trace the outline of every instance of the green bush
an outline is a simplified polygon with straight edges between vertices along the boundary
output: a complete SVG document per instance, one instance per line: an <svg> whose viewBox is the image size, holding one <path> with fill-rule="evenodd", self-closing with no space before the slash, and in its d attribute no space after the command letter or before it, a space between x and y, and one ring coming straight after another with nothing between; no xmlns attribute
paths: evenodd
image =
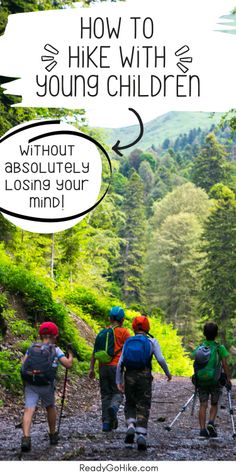
<svg viewBox="0 0 236 472"><path fill-rule="evenodd" d="M16 311L15 310L8 307L7 307L3 310L2 315L2 316L8 323L17 319Z"/></svg>
<svg viewBox="0 0 236 472"><path fill-rule="evenodd" d="M85 340L80 336L73 322L69 316L68 311L62 304L55 301L52 296L51 290L43 285L40 281L22 266L15 266L10 260L8 263L0 261L0 282L8 290L12 293L16 294L21 297L30 324L23 320L17 321L14 320L9 323L12 332L16 335L28 335L33 342L36 332L36 326L41 322L50 320L58 325L60 336L59 343L61 347L65 349L69 343L73 343L74 347L80 355L82 361L88 362L88 358L91 354L91 348L88 347ZM80 368L83 370L83 363Z"/></svg>
<svg viewBox="0 0 236 472"><path fill-rule="evenodd" d="M95 333L98 333L101 329L101 324L96 320L89 314L87 312L85 315L81 309L81 308L76 305L68 305L68 308L70 312L72 312L79 317L84 321L85 321L88 326L92 328Z"/></svg>
<svg viewBox="0 0 236 472"><path fill-rule="evenodd" d="M19 341L15 343L14 348L21 352L24 355L28 349L32 344L33 341L29 340L21 340L23 341Z"/></svg>
<svg viewBox="0 0 236 472"><path fill-rule="evenodd" d="M0 312L1 314L6 307L7 305L7 297L5 293L0 293Z"/></svg>
<svg viewBox="0 0 236 472"><path fill-rule="evenodd" d="M13 358L12 354L8 352L4 351L5 352L0 352L0 384L6 388L13 393L17 394L21 393L21 389L22 383L21 379L20 370L21 362L17 359Z"/></svg>
<svg viewBox="0 0 236 472"><path fill-rule="evenodd" d="M16 336L26 336L28 339L33 341L37 336L37 330L33 328L32 327L31 325L24 320L18 320L16 321L10 321L8 324L8 326L12 334Z"/></svg>
<svg viewBox="0 0 236 472"><path fill-rule="evenodd" d="M118 301L111 301L108 297L102 296L95 292L94 290L83 287L78 287L74 290L66 294L64 299L66 303L77 305L81 309L84 314L89 314L94 317L96 321L102 322L103 324L107 322L109 313L111 306L118 304Z"/></svg>

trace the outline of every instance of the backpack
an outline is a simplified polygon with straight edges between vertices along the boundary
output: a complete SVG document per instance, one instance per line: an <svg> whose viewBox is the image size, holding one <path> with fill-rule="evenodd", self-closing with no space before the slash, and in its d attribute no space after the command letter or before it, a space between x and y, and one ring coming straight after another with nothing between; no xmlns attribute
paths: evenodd
<svg viewBox="0 0 236 472"><path fill-rule="evenodd" d="M120 351L115 352L114 350L115 346L115 336L114 331L115 327L110 327L104 329L99 332L95 340L94 349L94 355L95 359L99 361L101 363L109 363L116 354L116 353Z"/></svg>
<svg viewBox="0 0 236 472"><path fill-rule="evenodd" d="M147 368L151 368L151 356L150 341L147 336L143 335L136 335L127 339L124 345L123 352L123 365L128 369L140 370Z"/></svg>
<svg viewBox="0 0 236 472"><path fill-rule="evenodd" d="M218 344L210 346L207 346L203 344L198 347L195 353L194 369L196 385L202 387L214 387L219 381L221 377L221 361L219 353L219 346Z"/></svg>
<svg viewBox="0 0 236 472"><path fill-rule="evenodd" d="M56 353L56 349L55 345L49 344L38 343L34 343L28 350L26 359L22 366L21 371L22 380L32 385L42 386L45 385L49 385L53 383L55 379L56 375L56 368L53 364L57 356Z"/></svg>

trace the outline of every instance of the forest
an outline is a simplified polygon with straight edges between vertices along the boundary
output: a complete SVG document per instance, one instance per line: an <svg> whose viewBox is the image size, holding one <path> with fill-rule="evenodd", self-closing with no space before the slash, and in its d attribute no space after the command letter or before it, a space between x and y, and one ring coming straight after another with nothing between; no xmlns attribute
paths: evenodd
<svg viewBox="0 0 236 472"><path fill-rule="evenodd" d="M21 358L37 335L37 327L44 319L56 322L60 330L60 344L64 349L70 342L78 352L80 360L75 362L73 369L75 376L87 373L95 334L108 323L108 311L114 304L124 307L126 314L125 326L131 327L132 318L139 313L149 315L151 322L151 332L158 340L171 371L175 375L189 376L192 372L192 363L189 356L192 346L201 341L203 324L209 319L219 324L221 340L233 354L236 347L236 114L234 110L220 118L217 124L212 124L210 115L205 128L200 127L197 120L194 127L176 137L168 137L160 144L152 132L153 142L146 148L133 148L130 153L120 157L112 153L108 137L109 130L92 129L87 126L86 110L11 108L16 99L7 95L0 88L0 136L15 125L37 118L63 118L102 143L112 158L113 176L109 193L99 206L77 225L65 231L46 235L24 231L8 222L1 213L0 218L0 386L17 394L21 383L19 368ZM0 7L0 34L4 33L8 14L72 6L70 1L2 0ZM104 183L108 178L108 171L104 165L103 176ZM6 82L6 77L0 77L1 83ZM231 355L231 366L235 361Z"/></svg>

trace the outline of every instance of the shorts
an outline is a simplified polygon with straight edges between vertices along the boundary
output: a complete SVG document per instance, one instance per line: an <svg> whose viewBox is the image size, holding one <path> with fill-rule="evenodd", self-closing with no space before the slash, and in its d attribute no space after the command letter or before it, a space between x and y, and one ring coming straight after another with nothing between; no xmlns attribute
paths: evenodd
<svg viewBox="0 0 236 472"><path fill-rule="evenodd" d="M24 390L25 398L25 408L32 408L36 407L39 401L40 400L41 400L42 406L47 407L51 406L55 407L55 389L54 384L52 384L44 386L39 386L31 385L26 383L25 386L25 392Z"/></svg>
<svg viewBox="0 0 236 472"><path fill-rule="evenodd" d="M198 387L198 391L199 399L200 403L204 403L208 401L210 395L211 399L211 405L217 405L222 392L222 387L221 385L217 385L213 387L208 387L202 388L204 387Z"/></svg>

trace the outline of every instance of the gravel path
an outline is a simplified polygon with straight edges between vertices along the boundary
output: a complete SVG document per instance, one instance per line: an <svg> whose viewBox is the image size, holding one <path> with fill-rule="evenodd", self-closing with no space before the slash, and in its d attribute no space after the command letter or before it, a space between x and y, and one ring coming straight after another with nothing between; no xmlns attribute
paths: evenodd
<svg viewBox="0 0 236 472"><path fill-rule="evenodd" d="M176 377L169 383L160 375L156 375L153 384L153 400L149 424L148 448L147 452L137 452L136 445L128 447L124 445L125 428L123 406L119 413L119 426L116 431L105 434L101 432L100 403L97 381L90 381L84 377L77 385L72 384L68 386L66 410L61 425L61 440L57 446L49 447L47 432L47 427L44 412L40 410L37 413L32 430L32 452L22 455L19 448L22 431L19 427L22 404L18 405L19 412L16 407L6 407L0 410L0 460L75 460L82 461L91 460L95 461L104 460L145 460L149 461L202 460L223 460L232 461L236 460L236 441L232 437L231 423L228 411L226 392L224 392L217 422L219 435L217 439L201 440L198 437L199 430L197 417L198 407L198 401L193 416L191 416L191 405L182 415L169 433L165 428L173 419L183 405L193 392L193 387L189 379ZM232 396L234 404L236 405L236 389L234 385Z"/></svg>

